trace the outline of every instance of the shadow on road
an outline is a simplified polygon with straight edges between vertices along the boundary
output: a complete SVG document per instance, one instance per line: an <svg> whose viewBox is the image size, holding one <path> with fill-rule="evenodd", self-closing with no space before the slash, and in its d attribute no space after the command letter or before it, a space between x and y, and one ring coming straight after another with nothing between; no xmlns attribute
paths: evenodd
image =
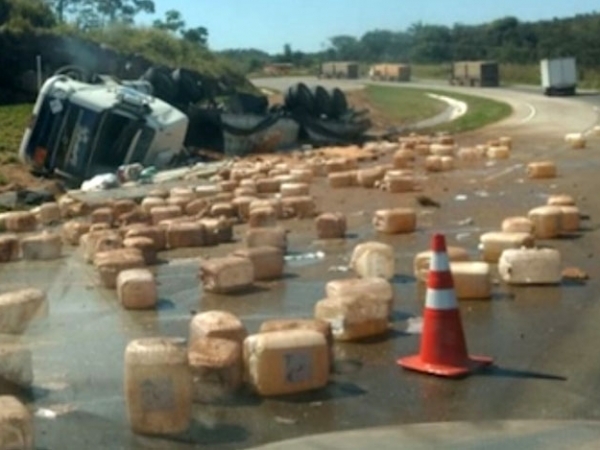
<svg viewBox="0 0 600 450"><path fill-rule="evenodd" d="M522 370L498 367L499 366L492 366L477 373L478 376L483 376L505 378L528 379L546 380L555 381L567 381L567 377L539 372Z"/></svg>
<svg viewBox="0 0 600 450"><path fill-rule="evenodd" d="M317 391L293 395L278 397L275 400L288 403L307 404L321 402L351 398L368 394L365 390L353 383L337 381L333 381L328 384L326 388Z"/></svg>

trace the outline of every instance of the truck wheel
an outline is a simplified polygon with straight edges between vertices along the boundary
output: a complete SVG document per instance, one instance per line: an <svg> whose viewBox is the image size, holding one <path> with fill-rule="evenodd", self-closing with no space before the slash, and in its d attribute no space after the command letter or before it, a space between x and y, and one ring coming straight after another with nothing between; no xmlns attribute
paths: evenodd
<svg viewBox="0 0 600 450"><path fill-rule="evenodd" d="M74 65L67 65L57 69L54 73L54 75L65 75L74 80L84 82L88 82L90 78L90 74L86 70L81 67Z"/></svg>
<svg viewBox="0 0 600 450"><path fill-rule="evenodd" d="M324 87L320 86L315 86L312 90L312 94L314 102L314 112L318 115L324 115L328 117L331 115L331 97L328 91Z"/></svg>
<svg viewBox="0 0 600 450"><path fill-rule="evenodd" d="M185 69L179 68L172 72L171 77L178 87L179 99L189 103L196 103L203 99L204 94L201 81L194 73Z"/></svg>
<svg viewBox="0 0 600 450"><path fill-rule="evenodd" d="M342 90L338 88L334 88L331 92L331 118L336 119L340 118L342 116L347 112L348 108L347 98Z"/></svg>
<svg viewBox="0 0 600 450"><path fill-rule="evenodd" d="M314 111L314 99L311 90L303 83L298 83L298 84L291 86L286 94L285 101L285 105L289 111L300 111L311 115Z"/></svg>
<svg viewBox="0 0 600 450"><path fill-rule="evenodd" d="M171 77L168 68L152 67L141 77L152 84L154 95L158 98L168 103L172 103L175 99L177 95L177 86Z"/></svg>

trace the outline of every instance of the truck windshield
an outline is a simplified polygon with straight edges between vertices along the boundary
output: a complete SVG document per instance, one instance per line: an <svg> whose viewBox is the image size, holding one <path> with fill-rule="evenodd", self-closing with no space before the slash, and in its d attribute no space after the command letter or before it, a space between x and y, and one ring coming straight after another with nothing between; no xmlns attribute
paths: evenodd
<svg viewBox="0 0 600 450"><path fill-rule="evenodd" d="M113 172L120 166L126 162L130 147L137 133L143 125L145 121L115 110L105 112L102 118L88 166L88 176L104 173Z"/></svg>

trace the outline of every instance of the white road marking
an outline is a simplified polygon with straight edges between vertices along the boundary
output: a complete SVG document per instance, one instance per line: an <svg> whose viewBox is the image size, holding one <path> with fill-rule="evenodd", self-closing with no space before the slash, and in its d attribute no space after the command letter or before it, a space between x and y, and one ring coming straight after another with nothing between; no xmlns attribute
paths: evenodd
<svg viewBox="0 0 600 450"><path fill-rule="evenodd" d="M483 181L487 182L492 181L496 179L506 175L514 171L523 167L523 164L518 164L501 171L501 172L494 175L488 177Z"/></svg>
<svg viewBox="0 0 600 450"><path fill-rule="evenodd" d="M428 93L427 95L432 98L442 101L448 104L452 108L452 112L449 121L453 121L463 116L467 113L468 109L468 103L460 101L450 97L437 95L436 94Z"/></svg>
<svg viewBox="0 0 600 450"><path fill-rule="evenodd" d="M530 111L528 115L522 120L517 124L521 125L524 124L530 121L535 117L537 113L537 109L531 104L529 103L525 103L525 106L528 107Z"/></svg>

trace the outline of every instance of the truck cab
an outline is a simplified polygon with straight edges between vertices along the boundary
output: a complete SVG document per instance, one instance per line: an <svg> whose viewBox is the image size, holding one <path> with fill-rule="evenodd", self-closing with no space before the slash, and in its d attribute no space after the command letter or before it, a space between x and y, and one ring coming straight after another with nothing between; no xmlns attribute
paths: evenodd
<svg viewBox="0 0 600 450"><path fill-rule="evenodd" d="M34 107L30 123L23 136L19 151L20 159L35 172L43 174L55 174L71 180L82 181L99 174L116 172L119 166L134 163L164 168L182 151L185 134L188 126L188 118L184 113L149 94L147 90L133 82L129 86L117 82L104 80L101 84L90 84L77 81L63 75L58 75L50 78L43 84Z"/></svg>

